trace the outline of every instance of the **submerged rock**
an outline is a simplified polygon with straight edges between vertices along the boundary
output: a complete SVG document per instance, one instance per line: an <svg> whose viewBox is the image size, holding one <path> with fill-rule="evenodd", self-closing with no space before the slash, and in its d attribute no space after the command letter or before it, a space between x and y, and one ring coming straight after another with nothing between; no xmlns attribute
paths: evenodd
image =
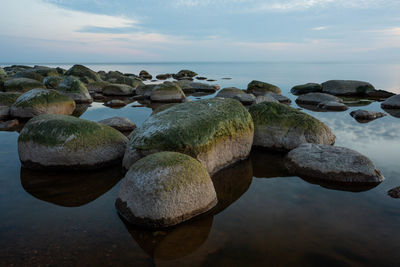
<svg viewBox="0 0 400 267"><path fill-rule="evenodd" d="M136 127L135 123L126 118L120 117L113 117L103 120L99 121L99 123L109 126L121 132L129 132L133 131Z"/></svg>
<svg viewBox="0 0 400 267"><path fill-rule="evenodd" d="M292 173L301 177L348 183L377 183L381 182L385 179L380 172L376 168L372 161L363 155L353 150L347 148L316 144L302 144L297 148L289 152L287 158L287 166Z"/></svg>
<svg viewBox="0 0 400 267"><path fill-rule="evenodd" d="M155 86L151 92L150 99L155 102L181 102L185 99L185 95L181 88L175 84L171 82L166 82L162 84L160 84Z"/></svg>
<svg viewBox="0 0 400 267"><path fill-rule="evenodd" d="M381 103L381 107L384 109L400 109L400 93L399 95L395 95L387 99Z"/></svg>
<svg viewBox="0 0 400 267"><path fill-rule="evenodd" d="M395 187L397 188L394 188L388 191L388 195L393 198L400 198L400 187Z"/></svg>
<svg viewBox="0 0 400 267"><path fill-rule="evenodd" d="M360 81L346 80L332 80L322 83L322 92L334 95L366 95L371 92L376 90L375 89L373 85L367 82Z"/></svg>
<svg viewBox="0 0 400 267"><path fill-rule="evenodd" d="M97 81L95 82L102 81L102 80L99 75L99 74L88 68L82 65L76 64L68 70L65 74L65 75L70 76L75 76L85 80L85 78L87 78L93 81Z"/></svg>
<svg viewBox="0 0 400 267"><path fill-rule="evenodd" d="M73 99L55 90L49 89L33 89L21 95L11 107L10 112L12 117L22 118L26 119L34 117L39 115L46 114L55 114L70 115L74 112L75 108L75 103Z"/></svg>
<svg viewBox="0 0 400 267"><path fill-rule="evenodd" d="M295 148L301 144L306 143L312 143L332 145L335 141L335 136L329 128L325 124L313 117L296 109L283 104L263 102L259 104L251 106L249 110L254 122L255 127L254 140L253 145L269 149L287 151Z"/></svg>
<svg viewBox="0 0 400 267"><path fill-rule="evenodd" d="M13 79L6 80L4 83L4 91L9 92L26 92L32 89L39 88L45 88L45 86L40 82L39 81L27 78L11 78Z"/></svg>
<svg viewBox="0 0 400 267"><path fill-rule="evenodd" d="M160 151L176 151L190 155L199 160L206 168L209 173L212 174L228 165L243 159L249 155L253 139L254 127L253 122L249 113L238 101L231 99L214 98L179 104L151 116L138 128L131 135L131 139L124 157L124 167L128 169L133 163L143 156Z"/></svg>
<svg viewBox="0 0 400 267"><path fill-rule="evenodd" d="M388 98L395 95L394 93L383 90L373 90L375 91L371 91L367 93L368 97L372 98L383 99Z"/></svg>
<svg viewBox="0 0 400 267"><path fill-rule="evenodd" d="M143 227L150 228L156 228L172 226L180 223L207 211L214 207L217 202L217 196L211 179L207 171L198 161L191 157L184 154L173 152L160 152L148 156L138 161L132 165L122 182L116 203L116 207L118 211L129 223Z"/></svg>
<svg viewBox="0 0 400 267"><path fill-rule="evenodd" d="M112 84L105 86L103 89L103 93L104 95L113 96L130 96L134 94L135 94L135 88L125 84Z"/></svg>
<svg viewBox="0 0 400 267"><path fill-rule="evenodd" d="M364 110L359 109L351 112L350 115L358 121L363 122L368 122L382 117L386 116L386 114L381 112L377 112Z"/></svg>
<svg viewBox="0 0 400 267"><path fill-rule="evenodd" d="M57 91L61 92L66 95L72 98L77 103L89 103L93 102L93 100L89 93L87 88L78 78L71 76L66 76L59 85L57 89Z"/></svg>
<svg viewBox="0 0 400 267"><path fill-rule="evenodd" d="M281 89L278 87L274 85L267 83L259 81L254 80L248 84L247 92L250 93L254 94L256 96L263 95L269 92L279 94L281 94Z"/></svg>
<svg viewBox="0 0 400 267"><path fill-rule="evenodd" d="M30 119L21 132L18 139L18 153L23 166L27 168L38 169L44 168L63 169L94 169L119 163L124 153L126 144L128 140L123 134L108 126L98 123L70 116L60 115L41 115Z"/></svg>
<svg viewBox="0 0 400 267"><path fill-rule="evenodd" d="M294 86L291 90L291 93L295 95L300 95L310 93L318 92L322 92L322 87L320 84L316 83L308 83L306 84Z"/></svg>

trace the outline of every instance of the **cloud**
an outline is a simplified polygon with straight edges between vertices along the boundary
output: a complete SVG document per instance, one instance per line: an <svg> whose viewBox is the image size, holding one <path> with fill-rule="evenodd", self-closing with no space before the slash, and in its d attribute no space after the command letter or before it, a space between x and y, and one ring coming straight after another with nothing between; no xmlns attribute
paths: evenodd
<svg viewBox="0 0 400 267"><path fill-rule="evenodd" d="M312 28L312 30L317 31L322 31L327 29L329 27L325 26L318 26L320 27L316 27Z"/></svg>

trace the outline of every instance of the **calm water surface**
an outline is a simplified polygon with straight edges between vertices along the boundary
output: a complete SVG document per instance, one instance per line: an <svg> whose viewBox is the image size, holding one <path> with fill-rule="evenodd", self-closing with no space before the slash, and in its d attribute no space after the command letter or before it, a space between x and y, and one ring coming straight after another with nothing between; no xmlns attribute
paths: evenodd
<svg viewBox="0 0 400 267"><path fill-rule="evenodd" d="M328 124L337 137L337 145L352 148L371 158L386 177L384 182L373 188L359 188L330 185L288 176L283 165L284 155L254 150L249 159L219 172L213 178L219 201L218 206L208 213L176 227L160 231L144 231L125 224L117 214L114 204L123 174L119 168L90 172L72 173L42 173L21 169L17 151L18 132L0 132L0 266L155 266L267 266L397 266L400 259L400 201L389 197L386 191L400 185L400 119L390 115L366 124L357 123L348 113L360 107L351 107L347 112L316 112L303 110ZM137 73L144 68L153 74L175 72L185 68L191 69L206 77L215 79L221 87L235 86L244 89L251 80L257 79L273 83L281 87L285 96L296 99L288 92L293 85L309 82L321 82L331 79L353 79L370 81L378 88L400 93L400 65L369 64L287 63L172 63L162 64L86 64L94 70L118 70L124 72ZM127 117L139 125L151 114L152 109L135 102L121 109L110 109L99 103L93 103L80 118L98 121L113 116ZM380 111L380 104L375 102L361 108ZM57 64L67 69L71 65ZM232 80L221 80L229 76Z"/></svg>

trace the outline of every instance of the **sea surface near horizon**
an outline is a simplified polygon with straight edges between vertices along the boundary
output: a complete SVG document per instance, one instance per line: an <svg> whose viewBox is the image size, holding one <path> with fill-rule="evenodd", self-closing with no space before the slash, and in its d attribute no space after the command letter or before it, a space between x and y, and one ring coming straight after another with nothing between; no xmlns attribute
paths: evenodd
<svg viewBox="0 0 400 267"><path fill-rule="evenodd" d="M17 151L18 132L0 132L0 266L104 266L175 266L180 264L184 266L288 266L397 266L400 259L400 208L400 200L389 197L386 191L400 185L400 118L390 115L368 123L358 123L348 113L359 108L382 112L379 101L365 106L355 106L344 112L318 112L302 109L328 125L337 137L336 145L354 149L369 157L387 179L376 187L347 187L306 180L288 175L283 166L284 155L254 149L249 159L219 172L213 178L220 202L214 210L179 226L160 231L144 231L125 224L118 215L114 207L122 174L118 168L86 173L40 173L21 169ZM309 82L322 82L333 79L346 79L368 81L378 89L400 93L400 64L344 63L190 63L84 64L94 70L113 70L137 74L144 69L154 76L163 73L175 73L182 69L189 69L216 82L221 88L233 86L244 89L251 80L260 80L274 84L282 88L282 94L290 98L294 107L296 97L289 93L292 86ZM136 102L119 109L106 108L101 102L94 102L80 117L96 121L115 116L127 117L140 126L153 110ZM69 68L73 64L37 64L47 66Z"/></svg>

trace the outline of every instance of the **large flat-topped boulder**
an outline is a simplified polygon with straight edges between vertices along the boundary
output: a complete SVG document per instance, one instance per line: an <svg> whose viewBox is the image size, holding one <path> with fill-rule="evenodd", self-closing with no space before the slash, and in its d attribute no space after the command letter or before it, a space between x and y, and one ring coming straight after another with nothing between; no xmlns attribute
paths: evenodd
<svg viewBox="0 0 400 267"><path fill-rule="evenodd" d="M353 96L361 95L359 96L365 95L369 95L367 94L371 92L376 90L375 89L373 85L367 82L360 81L346 80L332 80L322 83L322 92L334 95L355 95Z"/></svg>
<svg viewBox="0 0 400 267"><path fill-rule="evenodd" d="M217 196L211 179L205 168L196 159L184 154L173 152L161 152L153 154L141 159L132 165L122 182L116 203L116 207L119 213L130 223L138 226L150 228L156 228L172 226L187 220L209 210L217 204Z"/></svg>
<svg viewBox="0 0 400 267"><path fill-rule="evenodd" d="M13 79L6 80L4 83L3 88L4 86L4 91L9 92L26 92L32 89L39 88L45 88L45 86L40 82L36 80L27 78L11 78Z"/></svg>
<svg viewBox="0 0 400 267"><path fill-rule="evenodd" d="M134 162L146 155L160 151L174 151L187 154L199 160L206 168L211 175L222 168L245 158L249 155L253 141L254 127L251 117L247 110L237 100L230 99L215 98L184 103L174 106L151 116L138 128L132 132L130 141L124 157L124 167L128 169Z"/></svg>
<svg viewBox="0 0 400 267"><path fill-rule="evenodd" d="M298 85L294 86L291 90L291 93L295 95L300 95L309 93L320 92L322 91L322 87L320 84L316 83L308 83L306 84Z"/></svg>
<svg viewBox="0 0 400 267"><path fill-rule="evenodd" d="M281 94L281 89L275 85L260 81L254 80L248 84L248 88L247 89L248 93L251 93L255 95L256 96L263 95L269 92L279 94Z"/></svg>
<svg viewBox="0 0 400 267"><path fill-rule="evenodd" d="M21 132L18 139L18 152L23 166L27 168L40 169L94 169L118 163L122 158L128 140L122 133L108 126L98 123L70 116L60 115L41 115L30 119Z"/></svg>

